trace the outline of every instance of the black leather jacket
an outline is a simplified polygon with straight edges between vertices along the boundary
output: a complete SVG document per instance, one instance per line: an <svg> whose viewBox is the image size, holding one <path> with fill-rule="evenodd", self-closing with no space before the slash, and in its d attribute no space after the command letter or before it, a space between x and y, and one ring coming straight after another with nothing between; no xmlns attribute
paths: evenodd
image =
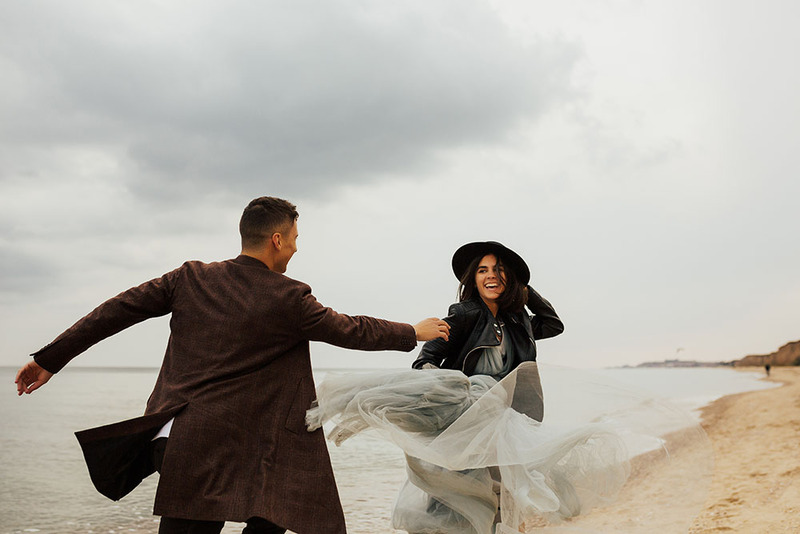
<svg viewBox="0 0 800 534"><path fill-rule="evenodd" d="M496 319L482 300L478 297L473 299L451 305L447 316L444 320L450 325L449 340L437 339L425 343L417 359L413 362L412 367L419 369L426 363L442 368L462 370L468 377L473 373L476 362L485 347L500 345L495 333ZM504 321L506 335L510 337L514 361L510 369L516 368L522 361L536 361L535 340L553 337L563 332L564 326L551 304L528 285L528 297L527 306L534 315L530 316L524 311L513 313L501 312L498 317Z"/></svg>

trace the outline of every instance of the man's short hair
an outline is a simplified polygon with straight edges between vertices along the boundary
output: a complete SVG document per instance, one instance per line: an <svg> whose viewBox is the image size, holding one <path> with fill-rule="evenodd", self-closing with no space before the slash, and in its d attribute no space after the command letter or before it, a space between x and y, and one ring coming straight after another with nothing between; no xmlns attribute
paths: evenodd
<svg viewBox="0 0 800 534"><path fill-rule="evenodd" d="M263 196L252 200L244 210L240 220L239 227L243 248L247 248L262 245L277 232L286 232L299 216L295 205L280 198Z"/></svg>

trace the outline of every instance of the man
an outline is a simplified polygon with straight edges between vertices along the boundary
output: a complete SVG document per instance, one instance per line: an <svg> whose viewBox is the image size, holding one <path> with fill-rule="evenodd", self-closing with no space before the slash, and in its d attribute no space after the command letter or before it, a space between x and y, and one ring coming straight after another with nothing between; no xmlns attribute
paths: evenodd
<svg viewBox="0 0 800 534"><path fill-rule="evenodd" d="M247 205L240 220L242 252L236 259L207 264L195 261L107 300L41 350L16 374L17 394L31 393L43 385L73 358L101 340L145 319L171 313L170 336L160 373L143 417L77 433L95 486L105 495L118 500L155 470L161 471L153 512L161 517L159 532L192 534L219 533L225 521L247 522L245 534L283 533L287 528L299 534L340 534L347 531L322 431L308 433L305 427L305 414L315 397L309 350L310 339L361 350L413 350L417 342L448 337L449 327L440 319L426 319L414 326L367 317L341 315L317 302L308 285L282 275L297 248L297 212L294 205L279 198L261 197Z"/></svg>

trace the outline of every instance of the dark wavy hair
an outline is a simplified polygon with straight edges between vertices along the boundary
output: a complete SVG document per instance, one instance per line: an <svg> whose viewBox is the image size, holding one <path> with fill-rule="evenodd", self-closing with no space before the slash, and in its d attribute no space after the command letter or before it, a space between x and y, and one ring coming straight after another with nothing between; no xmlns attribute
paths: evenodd
<svg viewBox="0 0 800 534"><path fill-rule="evenodd" d="M472 260L460 280L458 292L458 297L460 302L472 299L478 299L480 298L476 285L475 278L478 267L481 260L485 255L493 254L497 257L499 265L503 268L505 276L505 288L503 292L497 300L499 311L516 312L522 311L526 300L525 296L526 286L520 283L518 276L508 267L508 263L504 261L502 254L495 252L488 252L485 254L477 257Z"/></svg>
<svg viewBox="0 0 800 534"><path fill-rule="evenodd" d="M243 248L262 246L275 232L285 232L299 216L295 205L283 199L265 196L257 198L251 201L244 210L240 220L239 227Z"/></svg>

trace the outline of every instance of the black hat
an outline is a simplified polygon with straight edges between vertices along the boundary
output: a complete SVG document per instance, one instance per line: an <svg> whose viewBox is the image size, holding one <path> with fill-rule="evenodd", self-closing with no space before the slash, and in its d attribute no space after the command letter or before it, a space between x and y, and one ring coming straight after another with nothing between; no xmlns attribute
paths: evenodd
<svg viewBox="0 0 800 534"><path fill-rule="evenodd" d="M512 270L523 285L527 285L530 279L530 271L526 263L520 256L510 249L498 242L492 241L468 243L462 246L454 253L452 260L452 266L455 276L460 280L468 268L471 262L477 257L482 257L488 254L494 254L500 257L505 262L506 266Z"/></svg>

